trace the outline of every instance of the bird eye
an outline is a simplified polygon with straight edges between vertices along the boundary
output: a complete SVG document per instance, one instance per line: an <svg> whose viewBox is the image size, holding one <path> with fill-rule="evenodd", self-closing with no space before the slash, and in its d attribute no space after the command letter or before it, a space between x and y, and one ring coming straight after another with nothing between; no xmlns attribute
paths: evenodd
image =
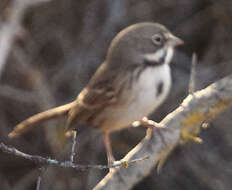
<svg viewBox="0 0 232 190"><path fill-rule="evenodd" d="M159 34L156 34L152 36L152 41L157 45L161 45L163 41L163 37Z"/></svg>

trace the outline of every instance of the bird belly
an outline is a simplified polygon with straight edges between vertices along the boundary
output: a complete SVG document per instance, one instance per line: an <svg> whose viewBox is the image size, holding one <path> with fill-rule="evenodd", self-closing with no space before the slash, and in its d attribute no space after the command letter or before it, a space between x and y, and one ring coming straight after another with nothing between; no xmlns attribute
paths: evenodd
<svg viewBox="0 0 232 190"><path fill-rule="evenodd" d="M168 64L158 66L154 67L149 67L144 69L138 79L134 82L132 86L132 90L127 91L128 100L126 104L107 108L104 112L105 117L107 117L104 122L100 127L101 130L106 131L112 131L128 127L135 121L140 120L144 117L147 116L157 108L165 99L169 91L171 84L171 79L170 68Z"/></svg>

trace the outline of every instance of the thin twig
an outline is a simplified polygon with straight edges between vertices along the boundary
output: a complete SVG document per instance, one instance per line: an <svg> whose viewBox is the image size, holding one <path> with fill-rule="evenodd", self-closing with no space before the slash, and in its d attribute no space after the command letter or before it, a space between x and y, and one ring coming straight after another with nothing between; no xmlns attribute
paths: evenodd
<svg viewBox="0 0 232 190"><path fill-rule="evenodd" d="M193 95L192 94L195 92L195 88L196 72L197 56L197 54L195 53L193 53L192 58L191 72L190 74L189 89L189 94Z"/></svg>
<svg viewBox="0 0 232 190"><path fill-rule="evenodd" d="M197 58L197 54L194 52L192 56L191 72L190 74L189 89L189 94L192 95L193 95L196 89L196 70ZM203 127L201 128L207 128L209 124L207 122L203 122L201 126Z"/></svg>
<svg viewBox="0 0 232 190"><path fill-rule="evenodd" d="M39 174L37 179L36 190L40 190L41 180L42 182L42 176L44 169L44 167L40 167L42 168L39 168Z"/></svg>
<svg viewBox="0 0 232 190"><path fill-rule="evenodd" d="M70 157L70 160L73 164L75 153L76 142L77 136L77 132L76 131L72 131L72 145Z"/></svg>
<svg viewBox="0 0 232 190"><path fill-rule="evenodd" d="M129 165L134 164L141 161L147 160L150 157L146 156L142 157L143 158L134 159L130 161L121 161L111 165L87 165L73 164L72 162L68 161L61 162L57 160L49 158L42 157L42 156L26 154L26 153L20 151L13 147L10 147L4 144L5 143L0 143L0 150L3 152L19 157L32 161L38 164L39 165L46 165L63 168L71 168L77 170L81 170L98 169L102 169L100 170L106 169L120 167L124 167Z"/></svg>

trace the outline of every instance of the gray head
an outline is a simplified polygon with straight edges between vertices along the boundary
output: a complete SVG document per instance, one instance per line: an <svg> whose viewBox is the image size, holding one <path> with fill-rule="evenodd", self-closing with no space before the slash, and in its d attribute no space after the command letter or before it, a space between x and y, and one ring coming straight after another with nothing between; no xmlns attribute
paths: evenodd
<svg viewBox="0 0 232 190"><path fill-rule="evenodd" d="M112 41L109 49L107 55L107 63L113 66L123 67L125 65L132 65L130 64L136 65L141 64L145 60L150 61L154 61L159 62L162 58L165 63L169 63L172 57L174 47L183 44L183 41L176 37L168 30L162 25L155 23L139 23L128 27L120 32ZM164 57L167 57L166 61Z"/></svg>

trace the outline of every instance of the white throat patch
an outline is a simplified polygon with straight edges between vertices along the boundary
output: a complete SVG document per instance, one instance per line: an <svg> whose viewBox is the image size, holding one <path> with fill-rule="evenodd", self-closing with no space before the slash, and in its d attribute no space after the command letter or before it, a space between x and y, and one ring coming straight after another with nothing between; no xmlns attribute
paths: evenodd
<svg viewBox="0 0 232 190"><path fill-rule="evenodd" d="M164 56L165 52L165 48L163 48L159 50L155 53L151 53L147 54L146 53L144 57L148 60L151 61L159 62L162 57Z"/></svg>
<svg viewBox="0 0 232 190"><path fill-rule="evenodd" d="M173 51L174 53L173 47L169 47L167 48L165 47L159 50L155 53L146 54L144 57L149 61L159 62L163 57L164 55L165 57L165 50L166 52L166 56L164 62L164 64L169 64L173 56Z"/></svg>
<svg viewBox="0 0 232 190"><path fill-rule="evenodd" d="M169 47L167 50L167 54L165 60L165 64L169 64L172 59L174 51L173 47Z"/></svg>

